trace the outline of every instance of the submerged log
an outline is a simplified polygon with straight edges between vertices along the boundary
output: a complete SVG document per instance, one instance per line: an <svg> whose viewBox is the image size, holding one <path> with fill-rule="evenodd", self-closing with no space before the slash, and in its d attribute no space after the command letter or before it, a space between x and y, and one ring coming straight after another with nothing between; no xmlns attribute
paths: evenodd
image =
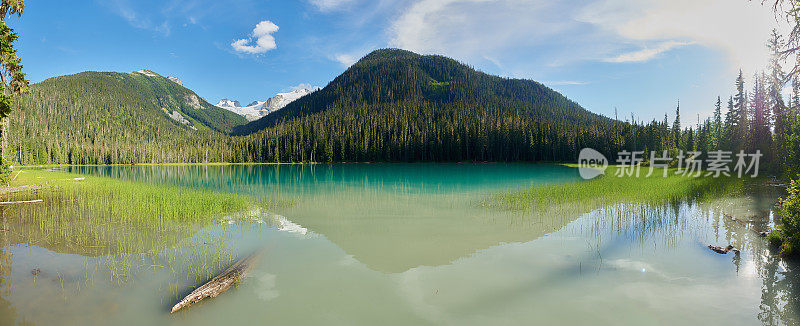
<svg viewBox="0 0 800 326"><path fill-rule="evenodd" d="M11 187L4 187L0 188L0 195L4 195L21 192L28 191L34 191L48 187L44 185L25 185L27 186Z"/></svg>
<svg viewBox="0 0 800 326"><path fill-rule="evenodd" d="M56 179L52 181L84 181L85 179L85 177L76 177L78 178L61 179Z"/></svg>
<svg viewBox="0 0 800 326"><path fill-rule="evenodd" d="M708 245L708 248L713 251L719 254L727 254L732 251L733 253L738 255L740 252L739 250L734 248L731 244L726 247L722 247L718 246Z"/></svg>
<svg viewBox="0 0 800 326"><path fill-rule="evenodd" d="M0 202L0 205L10 205L23 204L40 203L44 201L40 199L36 199L38 200L19 201L9 202Z"/></svg>
<svg viewBox="0 0 800 326"><path fill-rule="evenodd" d="M196 289L172 307L170 314L194 304L206 298L213 298L226 291L232 286L243 279L247 274L255 263L261 252L257 252L238 261L220 274Z"/></svg>
<svg viewBox="0 0 800 326"><path fill-rule="evenodd" d="M782 187L788 187L788 184L775 180L765 181L764 184L765 186Z"/></svg>

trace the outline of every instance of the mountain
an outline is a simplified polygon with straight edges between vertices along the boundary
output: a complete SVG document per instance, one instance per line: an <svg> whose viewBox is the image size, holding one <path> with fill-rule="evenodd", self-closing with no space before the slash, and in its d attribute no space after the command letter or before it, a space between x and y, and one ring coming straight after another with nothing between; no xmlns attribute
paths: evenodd
<svg viewBox="0 0 800 326"><path fill-rule="evenodd" d="M219 101L215 106L231 111L244 117L249 121L255 121L271 113L281 109L290 103L321 88L317 87L311 87L309 88L301 88L285 93L279 93L265 101L254 101L243 107L238 101L225 99Z"/></svg>
<svg viewBox="0 0 800 326"><path fill-rule="evenodd" d="M248 121L252 121L256 120L261 117L261 112L260 112L263 108L263 102L256 101L247 106L243 107L239 101L226 99L221 99L215 106L229 111L239 115L243 117Z"/></svg>
<svg viewBox="0 0 800 326"><path fill-rule="evenodd" d="M279 94L268 101L256 101L243 108L239 102L228 100L217 103L253 113L269 112L262 118L248 123L240 114L210 104L190 90L149 70L127 73L88 72L49 79L34 85L30 94L21 96L11 118L9 151L12 161L23 164L69 163L73 164L225 162L313 162L524 161L574 162L582 148L593 148L611 158L621 150L659 145L651 136L660 134L660 125L645 127L617 121L592 113L555 91L535 81L491 76L452 59L436 55L421 55L403 50L385 49L369 53L322 89Z"/></svg>
<svg viewBox="0 0 800 326"><path fill-rule="evenodd" d="M535 81L505 78L486 74L450 58L436 55L420 55L406 50L384 49L368 54L323 88L289 104L284 108L255 121L234 128L233 135L250 135L237 140L248 155L248 160L263 161L575 161L581 148L592 147L604 153L616 153L633 132L625 124L591 112L553 90Z"/></svg>
<svg viewBox="0 0 800 326"><path fill-rule="evenodd" d="M193 162L220 159L226 149L227 135L233 127L248 122L240 116L212 105L192 91L169 79L149 70L141 70L133 73L89 72L51 78L31 86L31 94L22 95L11 117L9 152L17 154L15 161L21 163L78 163Z"/></svg>
<svg viewBox="0 0 800 326"><path fill-rule="evenodd" d="M321 90L290 104L279 113L235 128L233 134L242 135L250 134L268 127L275 126L278 122L325 111L330 108L344 104L350 105L392 103L410 101L436 103L440 104L462 102L476 104L480 103L507 104L524 108L527 112L543 118L564 118L574 121L609 121L608 118L592 113L555 91L535 81L503 78L482 73L452 59L437 55L420 55L409 51L394 49L383 49L374 51L359 61Z"/></svg>

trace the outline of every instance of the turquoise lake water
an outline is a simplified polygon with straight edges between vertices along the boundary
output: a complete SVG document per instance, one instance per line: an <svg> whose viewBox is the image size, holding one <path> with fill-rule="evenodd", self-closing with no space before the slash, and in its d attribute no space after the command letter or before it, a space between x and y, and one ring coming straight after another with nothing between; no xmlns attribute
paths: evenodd
<svg viewBox="0 0 800 326"><path fill-rule="evenodd" d="M325 165L146 166L72 167L71 172L234 193L281 203L269 209L254 207L163 240L166 248L157 252L123 252L65 249L63 241L41 230L18 235L4 233L0 271L0 323L102 325L113 324L236 325L248 323L286 325L528 325L532 324L655 325L694 324L798 324L800 281L794 267L769 255L767 245L756 232L774 223L773 196L723 198L701 202L683 202L665 206L621 205L592 209L572 207L544 210L509 211L483 205L488 195L517 189L566 182L581 182L575 169L563 166L528 164L337 164ZM218 297L171 315L168 310L180 297L231 262L254 251L264 251L258 263L242 284ZM2 216L9 229L30 230L30 210L7 209ZM742 250L739 256L714 254L706 245L734 245ZM748 217L745 223L726 218L725 214ZM48 212L36 212L38 218L46 218Z"/></svg>

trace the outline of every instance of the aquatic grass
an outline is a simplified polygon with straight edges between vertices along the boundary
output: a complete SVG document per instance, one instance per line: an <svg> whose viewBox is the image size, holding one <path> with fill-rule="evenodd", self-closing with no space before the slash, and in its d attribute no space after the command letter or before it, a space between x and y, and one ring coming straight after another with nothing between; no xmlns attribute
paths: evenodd
<svg viewBox="0 0 800 326"><path fill-rule="evenodd" d="M270 202L253 202L250 198L237 195L173 186L166 186L52 171L25 171L15 182L14 186L46 184L47 188L17 193L3 200L44 199L42 204L20 205L1 208L3 227L9 231L0 234L10 244L26 243L62 253L71 253L94 258L91 265L84 266L86 283L74 285L77 289L90 287L92 281L105 280L117 287L135 281L141 273L154 273L162 269L178 277L170 285L172 295L178 296L183 289L208 279L228 265L237 257L234 238L238 235L234 230L257 223L229 223L233 221L253 220L253 214L269 207Z"/></svg>
<svg viewBox="0 0 800 326"><path fill-rule="evenodd" d="M563 207L578 207L591 209L611 205L627 203L664 204L687 200L696 200L730 194L742 194L754 181L748 177L744 179L729 177L716 178L704 176L695 178L675 174L675 170L670 168L667 178L659 171L648 177L644 168L639 176L629 176L617 177L618 166L610 166L605 175L593 180L534 187L518 190L506 191L488 196L481 202L482 206L510 210L543 209Z"/></svg>
<svg viewBox="0 0 800 326"><path fill-rule="evenodd" d="M42 170L27 170L15 180L14 184L35 184L51 186L52 190L41 190L34 194L48 202L59 201L75 201L79 207L104 213L106 219L124 222L144 223L148 224L170 222L188 222L218 218L225 214L245 210L249 207L250 201L247 197L213 191L191 189L173 186L144 183L93 176Z"/></svg>
<svg viewBox="0 0 800 326"><path fill-rule="evenodd" d="M140 253L156 251L176 243L200 229L212 221L217 221L229 215L248 210L252 203L248 197L211 191L153 184L45 170L24 170L11 185L17 187L25 185L41 185L47 188L16 193L3 200L43 199L44 203L3 208L4 222L10 224L8 236L15 242L36 244L69 252L95 256L122 253Z"/></svg>

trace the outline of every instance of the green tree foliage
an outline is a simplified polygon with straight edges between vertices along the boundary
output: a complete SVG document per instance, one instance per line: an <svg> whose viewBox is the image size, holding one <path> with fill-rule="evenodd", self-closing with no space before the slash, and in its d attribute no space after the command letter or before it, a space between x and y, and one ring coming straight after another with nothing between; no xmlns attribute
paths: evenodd
<svg viewBox="0 0 800 326"><path fill-rule="evenodd" d="M672 138L674 147L677 148L684 149L682 142L682 133L680 113L680 103L679 101L676 110L676 115L675 120L672 127Z"/></svg>
<svg viewBox="0 0 800 326"><path fill-rule="evenodd" d="M783 38L774 28L767 43L767 46L771 53L771 58L769 68L768 85L768 106L771 111L774 122L774 148L778 150L769 153L770 157L774 159L777 168L784 171L788 170L793 163L787 155L777 155L783 149L787 148L788 144L787 138L790 134L790 125L791 116L786 107L782 94L786 79L787 78L781 65L781 57L780 52L785 45Z"/></svg>
<svg viewBox="0 0 800 326"><path fill-rule="evenodd" d="M749 104L748 117L749 127L745 133L747 135L744 139L747 143L745 149L749 152L761 151L764 155L766 163L771 164L774 162L774 158L771 154L773 133L772 135L772 117L766 84L766 75L762 73L753 77L754 83Z"/></svg>
<svg viewBox="0 0 800 326"><path fill-rule="evenodd" d="M713 116L713 124L710 128L711 132L711 137L709 141L710 148L721 148L723 131L721 108L722 106L721 98L718 95Z"/></svg>
<svg viewBox="0 0 800 326"><path fill-rule="evenodd" d="M113 73L89 72L49 79L33 86L31 93L20 97L18 107L12 115L11 141L9 149L11 159L22 164L88 164L190 162L216 162L227 161L229 139L223 134L232 130L233 126L246 122L241 116L209 104L193 92L150 71L131 73Z"/></svg>
<svg viewBox="0 0 800 326"><path fill-rule="evenodd" d="M0 4L0 88L2 88L0 94L0 165L6 166L6 153L8 138L8 116L11 112L16 95L23 93L27 90L28 82L25 78L25 73L22 72L22 67L21 61L17 55L18 50L14 46L20 35L7 25L5 21L7 16L14 15L21 16L24 9L24 2L21 0L3 0ZM0 171L0 179L4 179L8 175Z"/></svg>
<svg viewBox="0 0 800 326"><path fill-rule="evenodd" d="M780 254L788 256L797 256L800 252L800 182L792 181L787 190L788 195L779 202L780 220L780 228L770 233L768 237L769 241L774 245L780 246Z"/></svg>

